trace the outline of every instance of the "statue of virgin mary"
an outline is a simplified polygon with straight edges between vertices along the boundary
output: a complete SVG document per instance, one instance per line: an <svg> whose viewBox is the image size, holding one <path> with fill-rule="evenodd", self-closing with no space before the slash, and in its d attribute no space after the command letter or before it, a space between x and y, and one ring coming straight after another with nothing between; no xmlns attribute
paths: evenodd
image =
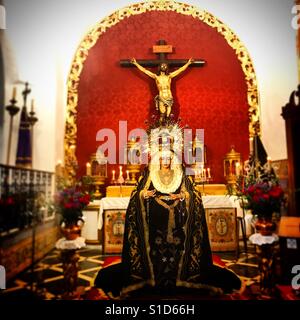
<svg viewBox="0 0 300 320"><path fill-rule="evenodd" d="M126 214L122 256L122 262L105 268L101 269L95 281L95 285L114 297L134 297L143 294L172 295L186 293L216 294L241 289L241 280L231 271L213 264L204 210L200 193L194 187L192 178L185 175L183 168L175 154L172 150L160 150L153 156L149 165L143 172L135 189L132 193Z"/></svg>

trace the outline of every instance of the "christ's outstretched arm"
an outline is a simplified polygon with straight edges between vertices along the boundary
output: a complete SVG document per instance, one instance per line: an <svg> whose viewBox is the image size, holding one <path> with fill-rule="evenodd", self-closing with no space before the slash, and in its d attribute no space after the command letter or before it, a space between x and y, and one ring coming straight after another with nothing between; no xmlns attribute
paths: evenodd
<svg viewBox="0 0 300 320"><path fill-rule="evenodd" d="M188 68L189 65L193 63L193 59L191 57L186 64L174 71L175 72L170 73L170 77L173 78L177 76Z"/></svg>
<svg viewBox="0 0 300 320"><path fill-rule="evenodd" d="M154 79L156 78L156 75L139 64L137 62L135 58L132 58L131 63L135 65L138 69L150 77Z"/></svg>

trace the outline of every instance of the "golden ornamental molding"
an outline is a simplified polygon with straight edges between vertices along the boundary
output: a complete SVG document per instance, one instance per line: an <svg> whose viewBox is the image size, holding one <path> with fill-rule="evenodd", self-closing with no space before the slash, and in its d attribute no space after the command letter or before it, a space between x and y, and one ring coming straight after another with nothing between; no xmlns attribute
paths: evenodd
<svg viewBox="0 0 300 320"><path fill-rule="evenodd" d="M128 6L115 12L93 26L81 42L76 52L72 63L67 85L68 89L67 104L67 111L64 142L65 158L65 168L71 182L75 177L77 168L76 149L77 127L76 121L77 115L78 93L78 86L82 70L90 49L95 45L101 35L105 33L107 30L121 21L125 18L151 11L171 11L196 18L213 28L224 37L228 44L235 52L244 73L247 86L247 96L249 108L249 136L251 137L256 133L260 134L259 107L259 102L256 75L251 58L247 49L231 29L209 12L199 9L194 6L174 1L165 1L159 0L139 3Z"/></svg>

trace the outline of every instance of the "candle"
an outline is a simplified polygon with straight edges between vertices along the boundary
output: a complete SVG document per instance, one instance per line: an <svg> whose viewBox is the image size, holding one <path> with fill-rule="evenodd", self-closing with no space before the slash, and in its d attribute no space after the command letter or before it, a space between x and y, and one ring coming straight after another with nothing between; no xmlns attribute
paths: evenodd
<svg viewBox="0 0 300 320"><path fill-rule="evenodd" d="M208 178L209 179L211 179L210 168L207 168Z"/></svg>
<svg viewBox="0 0 300 320"><path fill-rule="evenodd" d="M112 170L112 181L115 181L115 170Z"/></svg>
<svg viewBox="0 0 300 320"><path fill-rule="evenodd" d="M130 180L129 174L129 170L126 170L126 174L127 174L126 180Z"/></svg>
<svg viewBox="0 0 300 320"><path fill-rule="evenodd" d="M204 167L203 172L203 177L206 182L206 169Z"/></svg>
<svg viewBox="0 0 300 320"><path fill-rule="evenodd" d="M16 98L17 88L15 87L13 87L12 100L16 100Z"/></svg>
<svg viewBox="0 0 300 320"><path fill-rule="evenodd" d="M122 177L123 176L122 167L123 166L119 166L120 174L119 172L119 177Z"/></svg>
<svg viewBox="0 0 300 320"><path fill-rule="evenodd" d="M34 99L32 99L31 104L31 113L34 113Z"/></svg>
<svg viewBox="0 0 300 320"><path fill-rule="evenodd" d="M89 176L91 175L91 165L88 161L86 164L86 175Z"/></svg>

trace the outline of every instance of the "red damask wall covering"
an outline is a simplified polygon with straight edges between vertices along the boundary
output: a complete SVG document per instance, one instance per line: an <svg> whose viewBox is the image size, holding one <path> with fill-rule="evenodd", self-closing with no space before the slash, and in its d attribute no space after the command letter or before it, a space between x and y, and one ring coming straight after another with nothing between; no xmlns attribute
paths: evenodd
<svg viewBox="0 0 300 320"><path fill-rule="evenodd" d="M78 110L77 125L78 129L77 148L80 175L85 173L85 165L89 158L90 154L95 152L100 143L96 141L96 133L103 128L110 128L118 132L118 126L119 120L128 120L128 131L135 128L145 128L145 120L149 119L150 110L154 108L153 97L158 93L154 81L133 68L122 68L119 64L120 60L134 57L138 59L155 59L156 55L152 54L151 47L160 39L164 39L175 48L175 52L168 57L173 59L202 58L208 62L204 68L191 68L172 82L172 90L175 101L174 106L174 112L182 118L182 125L188 124L192 129L205 128L205 143L207 147L207 159L213 175L214 183L224 182L223 173L223 157L232 144L242 155L243 159L247 159L249 151L247 88L241 66L233 50L216 30L195 18L172 12L163 12L155 11L133 16L122 21L108 30L98 41L90 51L81 75L78 91ZM110 164L109 173L114 168Z"/></svg>

